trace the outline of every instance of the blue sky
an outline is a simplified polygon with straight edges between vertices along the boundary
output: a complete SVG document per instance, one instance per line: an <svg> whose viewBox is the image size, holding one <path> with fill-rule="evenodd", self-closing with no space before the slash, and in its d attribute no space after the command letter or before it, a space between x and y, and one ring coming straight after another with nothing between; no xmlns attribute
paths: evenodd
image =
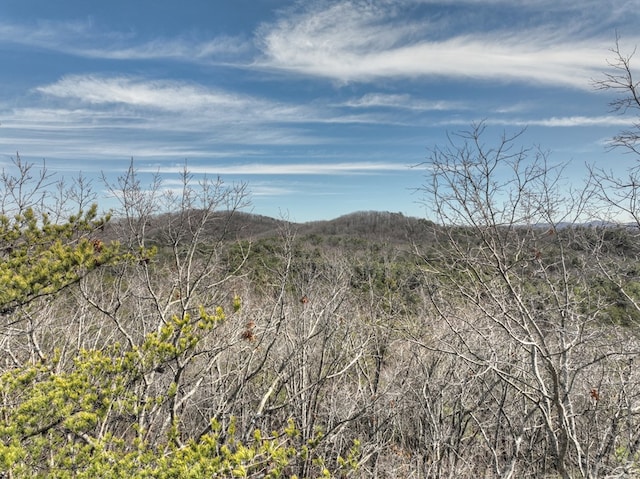
<svg viewBox="0 0 640 479"><path fill-rule="evenodd" d="M46 161L47 168L68 177L81 173L95 180L94 189L101 191L99 176L113 177L123 173L132 159L143 176L158 172L170 188L185 163L195 175L221 176L226 183L247 182L254 213L300 221L327 219L358 210L383 210L425 216L415 189L423 183L423 169L411 167L426 159L429 149L446 142L446 133L468 128L472 122L484 120L489 127L487 142L527 126L522 142L549 150L552 162L570 162L569 175L582 176L585 163L621 170L635 159L618 151L606 152L606 140L633 120L609 111L610 96L594 90L592 81L602 76L618 34L622 49L631 52L640 41L640 2L636 0L459 0L354 0L350 1L228 0L112 0L105 2L78 0L0 0L0 163L6 166L18 151L25 161Z"/></svg>

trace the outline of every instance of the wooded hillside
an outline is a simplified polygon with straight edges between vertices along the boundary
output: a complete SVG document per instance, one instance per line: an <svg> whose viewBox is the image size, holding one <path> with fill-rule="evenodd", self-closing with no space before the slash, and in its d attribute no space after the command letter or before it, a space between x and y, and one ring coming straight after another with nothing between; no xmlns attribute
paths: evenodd
<svg viewBox="0 0 640 479"><path fill-rule="evenodd" d="M439 215L461 215L439 224L394 213L360 212L328 222L298 224L242 213L245 190L215 182L205 188L193 186L187 173L180 198L141 188L122 195L122 208L101 219L90 205L70 204L53 219L47 194L16 198L5 195L2 223L1 385L0 466L10 477L389 477L620 477L638 469L640 386L637 367L640 284L638 226L570 221L572 204L550 187L537 197L528 188L554 171L528 168L517 187L527 199L525 210L512 207L513 196L479 197L486 189L476 163L455 171L439 163L451 183L437 202ZM34 167L17 162L15 179L28 192ZM479 181L458 184L457 174ZM137 185L133 168L125 185ZM556 200L552 209L537 204Z"/></svg>

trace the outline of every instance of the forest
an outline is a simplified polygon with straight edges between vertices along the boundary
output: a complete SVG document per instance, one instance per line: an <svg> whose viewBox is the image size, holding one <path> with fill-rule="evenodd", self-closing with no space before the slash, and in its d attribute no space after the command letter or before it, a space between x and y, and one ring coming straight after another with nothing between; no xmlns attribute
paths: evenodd
<svg viewBox="0 0 640 479"><path fill-rule="evenodd" d="M620 478L640 475L640 263L640 169L634 167L623 178L593 166L581 185L566 186L563 165L550 162L546 152L522 145L520 132L489 139L484 123L477 123L429 153L420 190L428 213L424 220L395 213L361 212L324 222L301 224L249 214L247 185L226 185L221 179L197 180L185 169L180 190L164 189L160 178L149 185L140 183L134 164L113 184L104 185L118 200L119 206L102 215L92 184L81 177L66 183L42 167L14 158L0 178L0 478L88 478L339 477L364 478ZM612 73L598 85L620 94L614 108L640 108L627 57L620 55ZM634 155L638 131L621 132L613 143Z"/></svg>

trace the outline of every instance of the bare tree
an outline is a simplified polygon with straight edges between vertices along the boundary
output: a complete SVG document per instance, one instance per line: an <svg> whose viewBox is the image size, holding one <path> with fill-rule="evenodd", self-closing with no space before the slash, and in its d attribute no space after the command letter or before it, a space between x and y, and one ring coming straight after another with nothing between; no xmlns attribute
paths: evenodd
<svg viewBox="0 0 640 479"><path fill-rule="evenodd" d="M464 434L474 434L483 453L475 459L476 465L485 462L495 477L538 477L552 470L562 477L597 477L618 467L605 437L610 430L618 439L621 427L634 427L636 419L623 426L616 417L622 410L608 417L599 430L592 433L594 409L602 405L594 375L599 371L609 371L638 352L635 341L626 340L626 331L608 321L606 311L612 299L592 291L588 264L599 255L598 242L587 245L578 228L591 198L590 185L581 190L570 190L562 183L562 167L549 164L546 153L519 147L516 141L521 135L503 136L495 147L484 143L485 124L451 138L449 147L434 149L426 165L428 182L424 186L427 204L440 226L438 255L424 257L426 272L431 283L430 298L436 315L448 328L434 341L420 343L434 352L449 354L469 367L470 381L467 385L478 397L462 409L469 422ZM625 381L615 386L625 390L638 384ZM634 439L624 445L634 451L637 447Z"/></svg>
<svg viewBox="0 0 640 479"><path fill-rule="evenodd" d="M625 54L620 47L619 38L616 38L615 45L611 50L614 56L613 60L608 61L610 72L605 72L602 78L594 81L595 89L613 92L615 96L610 105L613 111L624 114L640 110L640 83L637 79L632 66L632 60L636 52L635 48L630 54ZM611 147L622 147L634 153L639 155L638 143L640 139L640 122L635 121L631 128L622 131L614 136L611 141Z"/></svg>
<svg viewBox="0 0 640 479"><path fill-rule="evenodd" d="M623 225L617 233L620 237L627 236L637 241L640 224L640 162L637 162L623 174L602 168L591 167L590 176L594 186L594 191L599 201L600 217L605 222ZM636 52L635 47L630 54L626 54L621 50L619 38L616 38L615 46L611 50L615 58L608 62L610 72L603 73L603 78L594 82L596 89L613 92L615 96L610 103L613 110L622 114L633 113L636 118L631 129L623 130L612 138L611 147L621 147L631 153L639 155L638 143L640 139L640 123L637 119L640 109L640 85L633 69L632 60ZM611 258L602 257L598 261L601 273L609 281L614 284L627 303L640 313L640 304L631 286L638 276L635 271L623 268L611 269ZM638 250L628 247L618 253L625 258L623 264L629 265L638 260Z"/></svg>

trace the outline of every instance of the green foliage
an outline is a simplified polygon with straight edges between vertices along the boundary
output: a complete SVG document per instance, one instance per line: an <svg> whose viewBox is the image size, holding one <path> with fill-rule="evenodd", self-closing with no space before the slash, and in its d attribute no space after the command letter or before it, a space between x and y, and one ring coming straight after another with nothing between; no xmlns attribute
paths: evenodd
<svg viewBox="0 0 640 479"><path fill-rule="evenodd" d="M280 270L283 264L283 255L281 246L276 238L270 238L266 239L262 239L253 243L246 241L237 242L229 246L226 260L228 272L236 271L242 264L246 262L246 269L251 279L256 285L261 287L272 283L277 271Z"/></svg>
<svg viewBox="0 0 640 479"><path fill-rule="evenodd" d="M181 444L176 440L181 434L176 424L163 440L147 442L135 419L144 409L170 401L176 391L170 387L156 397L144 400L136 393L142 377L162 363L187 354L193 350L206 330L224 319L224 313L219 307L212 315L201 309L198 317L175 317L159 331L150 333L139 347L126 351L117 344L105 350L84 350L79 353L68 371L61 371L58 357L6 371L0 378L3 401L0 412L0 469L11 472L13 478L65 478L69 477L86 478L146 477L167 478L256 477L274 478L286 477L287 467L310 456L317 445L317 437L301 447L298 432L292 420L282 432L266 435L255 429L251 440L245 443L237 440L234 422L223 432L219 423L212 421L211 432ZM351 470L357 465L355 449L335 467Z"/></svg>
<svg viewBox="0 0 640 479"><path fill-rule="evenodd" d="M10 435L15 439L0 443L0 465L4 471L9 471L14 478L116 478L125 477L184 478L249 477L274 478L286 477L287 466L295 462L301 455L294 445L294 440L290 430L264 438L259 430L254 431L253 439L245 444L236 440L231 428L223 433L218 423L212 421L212 432L179 447L174 444L151 444L139 441L129 443L125 440L108 434L97 438L88 438L77 430L67 429L65 434L56 435L50 431L28 441L19 441L15 432ZM10 432L4 426L1 431L3 439Z"/></svg>
<svg viewBox="0 0 640 479"><path fill-rule="evenodd" d="M0 215L0 300L0 312L9 312L19 306L27 303L35 298L53 293L75 282L92 270L114 260L118 252L118 244L114 243L107 245L89 235L103 227L108 218L97 218L97 207L93 206L89 211L73 216L64 224L53 224L45 213L40 217L30 208L11 218L5 215Z"/></svg>
<svg viewBox="0 0 640 479"><path fill-rule="evenodd" d="M579 296L587 298L595 295L601 298L606 302L606 306L603 310L603 318L611 323L627 327L636 326L640 323L640 311L632 303L640 304L640 282L635 280L636 276L621 274L618 279L619 283L600 277L592 278L588 291L579 291L575 293ZM589 304L586 300L582 309L585 313L589 312ZM624 287L625 296L622 291Z"/></svg>

